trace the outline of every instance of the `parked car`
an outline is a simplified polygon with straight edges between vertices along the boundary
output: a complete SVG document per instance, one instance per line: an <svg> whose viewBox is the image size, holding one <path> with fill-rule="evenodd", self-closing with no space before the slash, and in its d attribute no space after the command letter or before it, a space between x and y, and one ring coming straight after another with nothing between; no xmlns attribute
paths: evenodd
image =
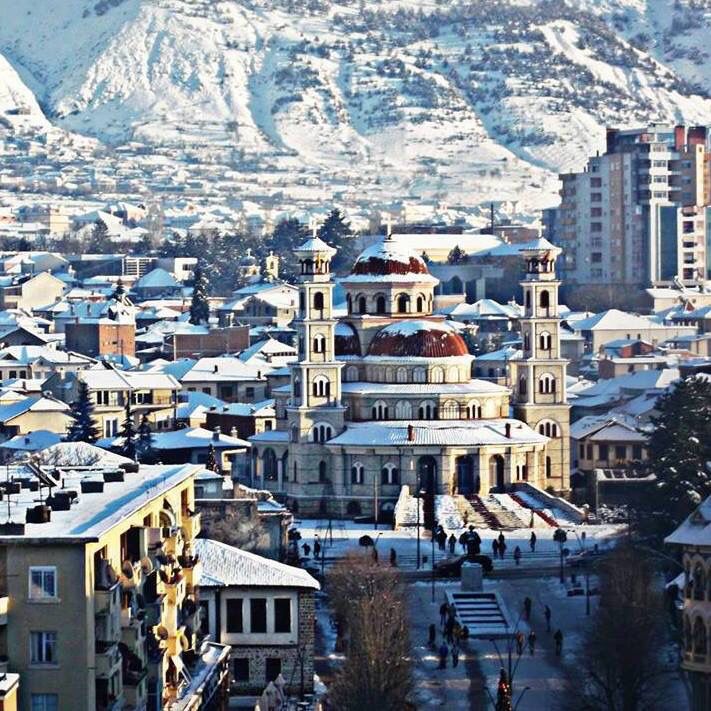
<svg viewBox="0 0 711 711"><path fill-rule="evenodd" d="M465 555L455 558L448 558L435 563L435 577L456 578L461 577L461 572L462 564L468 560L477 563L481 565L484 573L489 573L493 571L493 564L492 560L488 555L476 555L471 558Z"/></svg>

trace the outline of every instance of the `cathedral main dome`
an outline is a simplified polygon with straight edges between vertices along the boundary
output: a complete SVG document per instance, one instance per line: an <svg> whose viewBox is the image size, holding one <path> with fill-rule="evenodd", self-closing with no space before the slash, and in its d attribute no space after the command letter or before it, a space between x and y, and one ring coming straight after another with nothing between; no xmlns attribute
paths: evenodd
<svg viewBox="0 0 711 711"><path fill-rule="evenodd" d="M470 355L467 346L461 336L450 326L444 323L418 319L414 319L391 324L380 330L373 339L368 349L368 356L374 356L400 358L416 357L429 358L438 358L464 356Z"/></svg>
<svg viewBox="0 0 711 711"><path fill-rule="evenodd" d="M425 262L417 253L402 246L391 239L386 239L372 245L362 252L356 260L351 273L355 275L383 276L390 275L413 275L417 274L430 275Z"/></svg>

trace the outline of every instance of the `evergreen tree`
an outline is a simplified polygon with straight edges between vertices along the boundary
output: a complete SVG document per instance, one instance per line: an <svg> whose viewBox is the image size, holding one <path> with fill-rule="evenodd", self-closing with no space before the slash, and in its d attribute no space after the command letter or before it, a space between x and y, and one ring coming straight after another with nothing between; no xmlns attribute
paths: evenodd
<svg viewBox="0 0 711 711"><path fill-rule="evenodd" d="M129 392L125 406L125 415L120 435L124 439L121 448L121 454L133 460L136 460L137 450L137 432L135 426L133 414L131 409L130 394Z"/></svg>
<svg viewBox="0 0 711 711"><path fill-rule="evenodd" d="M447 260L449 264L460 264L468 262L468 257L464 251L458 246L460 245L456 245L449 253Z"/></svg>
<svg viewBox="0 0 711 711"><path fill-rule="evenodd" d="M641 527L661 535L666 535L693 511L695 507L711 494L711 472L708 467L711 460L711 382L700 377L690 377L679 382L660 397L657 403L658 416L652 418L653 431L648 440L649 458L647 463L650 473L655 474L657 479L654 494L646 503L646 515Z"/></svg>
<svg viewBox="0 0 711 711"><path fill-rule="evenodd" d="M146 414L144 414L138 429L138 438L136 450L139 461L150 464L157 462L157 456L153 444L153 434Z"/></svg>
<svg viewBox="0 0 711 711"><path fill-rule="evenodd" d="M195 325L208 324L210 312L208 298L209 286L209 282L207 274L201 260L196 266L194 273L194 278L192 299L190 309L190 323Z"/></svg>
<svg viewBox="0 0 711 711"><path fill-rule="evenodd" d="M216 451L214 445L210 443L208 450L206 465L206 469L219 473L220 469L217 460Z"/></svg>
<svg viewBox="0 0 711 711"><path fill-rule="evenodd" d="M73 442L81 441L91 443L95 443L99 437L99 432L94 420L94 405L91 399L88 388L85 382L80 381L78 391L78 398L71 404L69 415L73 421L69 428L66 439Z"/></svg>
<svg viewBox="0 0 711 711"><path fill-rule="evenodd" d="M108 234L108 228L104 222L99 221L95 223L88 245L88 252L96 254L105 254L110 252L112 247Z"/></svg>
<svg viewBox="0 0 711 711"><path fill-rule="evenodd" d="M279 221L265 247L270 249L280 256L281 260L280 270L283 278L288 281L294 281L300 273L298 262L293 252L295 248L308 239L310 235L307 227L294 218Z"/></svg>
<svg viewBox="0 0 711 711"><path fill-rule="evenodd" d="M333 208L318 231L318 236L327 243L338 250L333 262L333 267L337 269L341 266L346 264L350 265L354 260L356 255L352 254L355 246L354 234L349 222L346 221L345 217L338 208Z"/></svg>

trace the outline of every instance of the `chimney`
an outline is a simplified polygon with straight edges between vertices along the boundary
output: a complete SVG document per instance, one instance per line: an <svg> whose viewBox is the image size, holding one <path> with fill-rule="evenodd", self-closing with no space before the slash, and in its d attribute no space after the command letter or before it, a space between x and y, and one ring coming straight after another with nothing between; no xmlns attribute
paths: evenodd
<svg viewBox="0 0 711 711"><path fill-rule="evenodd" d="M511 423L507 422L505 425L505 434L506 438L510 439L511 437Z"/></svg>
<svg viewBox="0 0 711 711"><path fill-rule="evenodd" d="M414 442L415 438L415 434L413 425L412 424L408 424L407 433L407 441L410 442Z"/></svg>
<svg viewBox="0 0 711 711"><path fill-rule="evenodd" d="M215 441L219 441L220 436L221 432L221 428L218 424L214 429L212 436L212 440Z"/></svg>

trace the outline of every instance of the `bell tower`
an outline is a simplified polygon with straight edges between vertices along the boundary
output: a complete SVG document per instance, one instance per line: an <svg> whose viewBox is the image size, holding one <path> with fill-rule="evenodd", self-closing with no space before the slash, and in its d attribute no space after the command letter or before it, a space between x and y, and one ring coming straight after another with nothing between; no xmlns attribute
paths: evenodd
<svg viewBox="0 0 711 711"><path fill-rule="evenodd" d="M555 272L555 261L562 251L543 238L522 247L520 251L527 267L522 283L524 302L524 316L520 319L522 340L522 359L515 361L513 385L515 392L514 416L549 438L544 457L537 468L538 474L533 482L542 488L552 487L558 491L569 490L570 472L569 433L570 413L566 392L567 361L561 357L560 342L560 320L558 306L558 291L560 284Z"/></svg>
<svg viewBox="0 0 711 711"><path fill-rule="evenodd" d="M324 444L344 430L344 407L341 400L341 369L344 365L335 359L335 321L332 312L333 283L331 279L330 262L336 251L315 235L294 250L300 264L299 287L299 309L294 324L298 334L298 362L291 366L291 390L286 409L289 432L289 456L291 460L291 471L285 473L288 479L299 484L321 484L308 489L312 496L332 495L334 475L330 470L330 454Z"/></svg>

